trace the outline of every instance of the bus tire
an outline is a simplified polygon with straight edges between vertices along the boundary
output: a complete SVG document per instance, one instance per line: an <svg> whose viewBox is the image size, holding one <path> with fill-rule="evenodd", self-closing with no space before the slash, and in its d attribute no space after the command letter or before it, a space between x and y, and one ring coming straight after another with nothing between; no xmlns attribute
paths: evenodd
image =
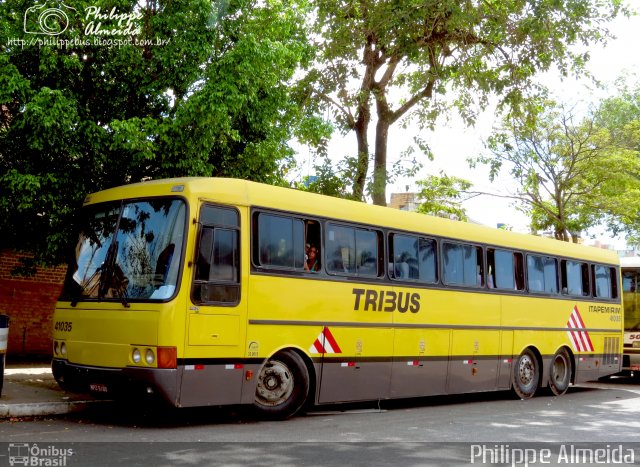
<svg viewBox="0 0 640 467"><path fill-rule="evenodd" d="M550 368L549 381L549 387L552 393L557 396L563 395L567 391L571 381L572 367L570 356L565 348L562 348L557 351L552 360Z"/></svg>
<svg viewBox="0 0 640 467"><path fill-rule="evenodd" d="M540 377L540 368L539 363L534 353L531 349L527 348L520 355L515 362L512 375L513 379L512 386L515 393L520 399L532 398L538 388Z"/></svg>
<svg viewBox="0 0 640 467"><path fill-rule="evenodd" d="M259 415L272 419L284 419L293 415L301 409L308 398L310 386L309 372L301 356L293 350L284 350L267 360L261 369L257 379L254 407Z"/></svg>

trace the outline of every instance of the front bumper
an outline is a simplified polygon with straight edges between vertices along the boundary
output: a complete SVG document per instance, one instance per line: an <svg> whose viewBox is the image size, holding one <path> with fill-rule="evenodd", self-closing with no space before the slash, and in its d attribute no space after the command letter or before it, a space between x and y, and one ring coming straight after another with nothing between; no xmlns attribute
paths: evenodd
<svg viewBox="0 0 640 467"><path fill-rule="evenodd" d="M107 368L77 365L61 359L53 359L52 364L53 376L62 388L71 392L86 393L101 397L112 398L143 398L158 399L174 406L178 404L178 369L158 369L126 367L122 368Z"/></svg>
<svg viewBox="0 0 640 467"><path fill-rule="evenodd" d="M631 345L625 344L624 348L623 361L623 371L640 371L640 348L636 347L632 347Z"/></svg>

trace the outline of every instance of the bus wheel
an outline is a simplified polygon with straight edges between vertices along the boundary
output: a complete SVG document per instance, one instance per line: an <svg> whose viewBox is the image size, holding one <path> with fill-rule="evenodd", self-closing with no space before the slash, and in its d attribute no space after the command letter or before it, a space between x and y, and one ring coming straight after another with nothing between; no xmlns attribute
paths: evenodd
<svg viewBox="0 0 640 467"><path fill-rule="evenodd" d="M303 359L295 352L288 349L277 354L266 362L262 368L257 379L257 384L254 405L259 414L274 419L282 419L292 416L303 406L307 399L309 392L309 374Z"/></svg>
<svg viewBox="0 0 640 467"><path fill-rule="evenodd" d="M514 366L513 375L513 389L518 397L522 399L531 398L535 393L538 387L539 381L539 366L538 361L532 350L526 349L517 359Z"/></svg>
<svg viewBox="0 0 640 467"><path fill-rule="evenodd" d="M557 351L553 358L550 370L549 387L554 395L559 396L564 394L567 390L570 384L572 368L571 361L566 349L562 348Z"/></svg>

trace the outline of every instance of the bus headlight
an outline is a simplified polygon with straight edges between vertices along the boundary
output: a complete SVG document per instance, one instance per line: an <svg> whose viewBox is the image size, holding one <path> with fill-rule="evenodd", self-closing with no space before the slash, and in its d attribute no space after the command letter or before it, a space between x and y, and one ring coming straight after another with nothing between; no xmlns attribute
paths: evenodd
<svg viewBox="0 0 640 467"><path fill-rule="evenodd" d="M58 341L54 341L53 346L54 355L58 355L59 351L59 345Z"/></svg>
<svg viewBox="0 0 640 467"><path fill-rule="evenodd" d="M155 357L154 353L152 349L147 349L145 353L145 360L148 365L152 365L155 361Z"/></svg>
<svg viewBox="0 0 640 467"><path fill-rule="evenodd" d="M63 341L60 345L60 353L65 359L67 356L67 348L65 343Z"/></svg>
<svg viewBox="0 0 640 467"><path fill-rule="evenodd" d="M132 353L132 361L137 364L140 363L141 359L141 354L139 350L140 349L135 348Z"/></svg>

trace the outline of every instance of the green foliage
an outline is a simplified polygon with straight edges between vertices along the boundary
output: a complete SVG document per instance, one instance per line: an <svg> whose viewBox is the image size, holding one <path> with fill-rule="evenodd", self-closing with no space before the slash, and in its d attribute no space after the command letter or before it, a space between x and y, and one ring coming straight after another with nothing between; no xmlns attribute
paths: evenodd
<svg viewBox="0 0 640 467"><path fill-rule="evenodd" d="M630 149L640 150L640 83L630 84L626 79L622 78L616 82L617 86L615 95L604 100L600 104L597 116L597 124L610 132L612 138L618 146Z"/></svg>
<svg viewBox="0 0 640 467"><path fill-rule="evenodd" d="M468 218L466 211L462 206L462 202L470 197L466 194L473 184L467 180L451 176L441 173L440 176L429 176L427 179L416 182L420 188L418 197L421 202L417 211L421 213L456 219L467 222Z"/></svg>
<svg viewBox="0 0 640 467"><path fill-rule="evenodd" d="M573 72L582 73L588 56L571 52L573 44L592 44L605 41L608 35L605 24L621 12L626 13L619 0L577 0L566 2L555 0L494 0L479 2L452 0L412 0L388 1L316 0L314 29L319 45L317 65L308 75L309 94L315 97L317 107L333 110L336 126L344 132L354 132L358 143L357 152L350 154L359 161L352 183L354 196L360 200L364 195L367 175L374 177L369 186L375 203L384 204L387 179L388 128L400 121L404 126L413 120L423 127L432 127L437 116L453 107L469 125L474 123L477 109L484 107L491 96L498 95L502 106L518 108L526 94L535 92L534 75L555 65L563 75ZM375 122L374 148L369 142L369 128Z"/></svg>
<svg viewBox="0 0 640 467"><path fill-rule="evenodd" d="M629 159L634 162L634 158L640 158L640 83L631 84L626 79L620 79L617 84L617 91L615 95L601 102L596 117L597 125L608 132L619 153L620 158L627 155L623 163ZM628 243L636 246L640 245L640 198L640 172L635 164L627 162L626 167L627 173L617 180L618 184L612 188L617 192L611 192L610 196L615 202L615 208L610 211L611 215L607 216L607 223L610 230L615 233L625 232Z"/></svg>
<svg viewBox="0 0 640 467"><path fill-rule="evenodd" d="M349 174L353 169L355 162L353 159L345 159L336 167L328 157L324 157L321 164L314 165L315 172L315 176L311 177L304 177L303 181L297 184L296 188L300 190L346 199L353 199L348 189L349 181Z"/></svg>
<svg viewBox="0 0 640 467"><path fill-rule="evenodd" d="M34 4L25 0L0 1L0 166L0 246L37 252L41 259L59 260L73 228L73 214L88 192L151 178L204 175L239 177L271 183L285 183L284 175L294 153L287 143L296 133L310 140L315 127L300 110L298 90L292 86L295 71L312 58L304 27L305 4L282 1L233 0L213 3L207 0L137 2L132 0L70 0L64 3L76 12L69 11L68 30L54 36L24 32L25 12ZM101 36L99 43L85 33L89 19L87 7L101 7L104 16L112 10L133 15L132 24L137 33L116 36ZM104 29L118 28L117 20L96 19ZM37 30L39 22L30 20L28 28Z"/></svg>
<svg viewBox="0 0 640 467"><path fill-rule="evenodd" d="M491 181L504 168L519 182L519 188L514 197L521 202L522 209L530 216L532 230L551 230L557 239L576 242L579 233L606 222L614 232L637 221L637 213L640 166L639 151L620 145L621 139L614 136L614 132L598 123L603 121L603 112L593 111L581 118L574 115L573 110L549 100L532 101L528 113L512 114L504 119L503 126L490 137L487 144L489 152L470 161L472 165L481 163L489 165ZM602 109L609 108L606 102Z"/></svg>

